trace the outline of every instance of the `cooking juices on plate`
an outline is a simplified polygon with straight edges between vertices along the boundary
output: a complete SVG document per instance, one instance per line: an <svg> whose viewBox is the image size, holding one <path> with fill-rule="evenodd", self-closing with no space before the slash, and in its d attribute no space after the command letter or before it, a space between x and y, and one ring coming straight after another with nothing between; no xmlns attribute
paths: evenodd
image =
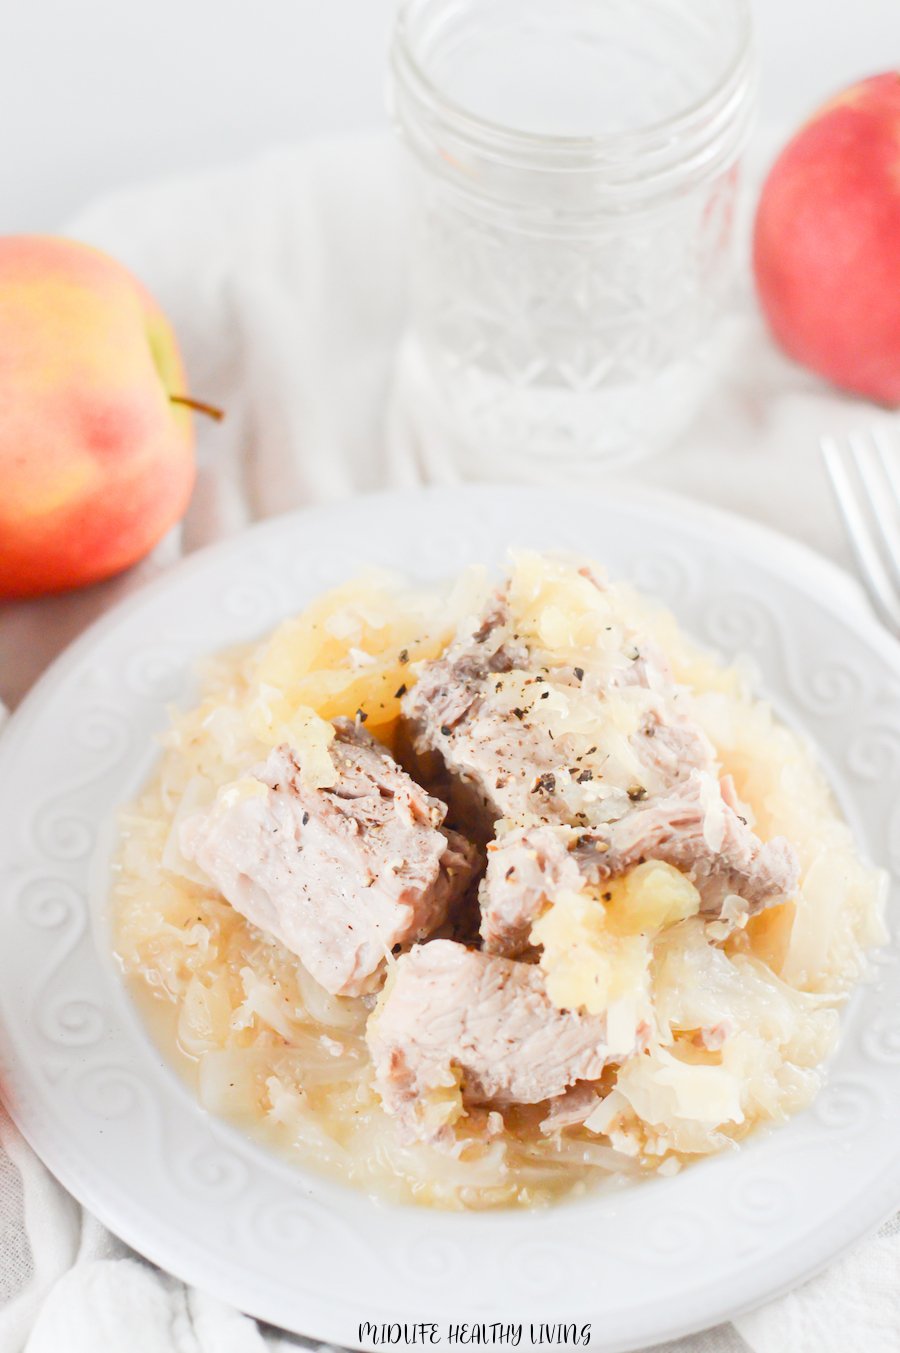
<svg viewBox="0 0 900 1353"><path fill-rule="evenodd" d="M517 553L499 587L476 569L441 596L374 572L327 595L261 643L209 660L201 704L173 719L154 778L124 817L114 899L118 952L127 973L151 995L176 1056L190 1060L201 1102L274 1140L300 1161L390 1197L449 1207L527 1206L581 1191L600 1179L616 1185L737 1144L757 1123L778 1122L813 1098L838 1031L838 1009L882 935L883 876L862 862L808 746L751 693L746 675L693 645L668 615L585 561Z"/></svg>

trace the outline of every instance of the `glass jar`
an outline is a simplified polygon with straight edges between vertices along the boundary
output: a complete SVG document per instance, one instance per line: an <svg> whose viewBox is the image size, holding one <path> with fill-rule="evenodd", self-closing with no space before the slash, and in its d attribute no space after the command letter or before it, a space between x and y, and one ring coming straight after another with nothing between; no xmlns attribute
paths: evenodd
<svg viewBox="0 0 900 1353"><path fill-rule="evenodd" d="M405 0L398 14L391 54L392 115L417 161L417 215L412 266L411 339L418 365L469 457L468 470L490 474L541 459L613 462L662 445L686 424L706 388L710 352L733 275L733 225L739 161L752 121L756 77L749 0Z"/></svg>

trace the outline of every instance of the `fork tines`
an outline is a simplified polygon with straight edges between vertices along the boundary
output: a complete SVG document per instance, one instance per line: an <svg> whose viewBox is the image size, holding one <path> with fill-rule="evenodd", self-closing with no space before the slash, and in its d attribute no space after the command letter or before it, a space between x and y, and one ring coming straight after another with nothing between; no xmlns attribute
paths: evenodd
<svg viewBox="0 0 900 1353"><path fill-rule="evenodd" d="M845 524L853 551L873 605L885 624L900 636L900 458L900 451L883 428L850 434L847 438L822 437L821 450L839 511Z"/></svg>

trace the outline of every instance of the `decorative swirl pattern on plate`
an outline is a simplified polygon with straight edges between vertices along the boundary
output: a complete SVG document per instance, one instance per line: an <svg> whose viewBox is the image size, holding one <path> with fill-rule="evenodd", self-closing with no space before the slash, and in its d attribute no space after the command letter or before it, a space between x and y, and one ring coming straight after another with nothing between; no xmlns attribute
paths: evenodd
<svg viewBox="0 0 900 1353"><path fill-rule="evenodd" d="M72 722L71 735L82 751L81 760L88 768L84 773L47 797L36 809L29 825L32 838L43 856L62 863L83 860L92 850L95 839L95 829L89 817L79 810L81 792L99 783L119 764L124 761L131 748L130 725L119 710L92 709L78 715Z"/></svg>
<svg viewBox="0 0 900 1353"><path fill-rule="evenodd" d="M511 1247L506 1256L505 1269L510 1280L525 1292L540 1291L542 1298L549 1299L556 1295L571 1278L573 1273L573 1258L567 1247L557 1243L524 1242Z"/></svg>
<svg viewBox="0 0 900 1353"><path fill-rule="evenodd" d="M229 1149L217 1146L203 1149L186 1155L176 1149L173 1154L173 1169L185 1190L193 1195L215 1203L231 1202L238 1198L246 1188L250 1177L250 1170L245 1160Z"/></svg>
<svg viewBox="0 0 900 1353"><path fill-rule="evenodd" d="M821 716L829 716L851 708L865 697L865 685L862 673L858 670L836 661L813 667L803 680L795 670L792 684L795 693L802 697L803 704ZM789 650L785 647L783 651L787 663Z"/></svg>
<svg viewBox="0 0 900 1353"><path fill-rule="evenodd" d="M435 1237L426 1233L416 1237L404 1250L404 1264L413 1278L429 1283L458 1282L462 1280L467 1268L465 1251L459 1244L448 1239Z"/></svg>
<svg viewBox="0 0 900 1353"><path fill-rule="evenodd" d="M83 923L85 908L84 899L75 887L67 880L52 876L38 875L21 882L15 901L22 919L30 926L43 930L55 930L77 919Z"/></svg>
<svg viewBox="0 0 900 1353"><path fill-rule="evenodd" d="M791 694L803 708L821 717L831 717L859 707L865 701L868 684L863 670L844 661L817 661L810 665L804 653L788 640L784 627L769 604L747 595L727 594L710 603L706 610L705 631L710 641L735 656L746 653L756 656L770 655L781 664L785 682Z"/></svg>
<svg viewBox="0 0 900 1353"><path fill-rule="evenodd" d="M96 1002L84 997L66 997L48 1004L39 1003L38 1018L41 1030L47 1039L57 1044L83 1048L99 1042L107 1027L107 1019L104 1010Z"/></svg>
<svg viewBox="0 0 900 1353"><path fill-rule="evenodd" d="M847 748L845 761L849 771L862 779L885 784L900 781L900 731L892 725L868 725L852 738Z"/></svg>
<svg viewBox="0 0 900 1353"><path fill-rule="evenodd" d="M849 1132L858 1134L864 1132L881 1106L879 1098L869 1086L856 1080L843 1078L831 1080L818 1095L812 1107L812 1113L819 1123L831 1132L844 1134Z"/></svg>
<svg viewBox="0 0 900 1353"><path fill-rule="evenodd" d="M95 1060L80 1074L75 1085L75 1097L82 1110L105 1121L131 1117L151 1125L161 1153L171 1174L172 1185L180 1192L210 1203L232 1203L246 1190L250 1177L250 1169L246 1160L233 1151L207 1142L191 1151L184 1142L165 1133L152 1097L152 1088L131 1069L102 1060Z"/></svg>
<svg viewBox="0 0 900 1353"><path fill-rule="evenodd" d="M120 761L130 748L130 730L124 717L118 710L94 708L86 712L73 723L72 735L79 746L97 759L90 777L69 786L66 792L70 793L97 778L97 766L103 771Z"/></svg>
<svg viewBox="0 0 900 1353"><path fill-rule="evenodd" d="M248 576L229 586L222 599L223 610L230 616L240 621L252 621L254 630L260 630L272 625L285 614L282 594L279 586L271 576Z"/></svg>
<svg viewBox="0 0 900 1353"><path fill-rule="evenodd" d="M750 597L731 594L719 598L708 608L705 621L705 636L713 643L731 655L743 652L754 653L765 647L771 637L771 613Z"/></svg>
<svg viewBox="0 0 900 1353"><path fill-rule="evenodd" d="M648 1229L646 1239L648 1250L658 1264L661 1260L683 1263L690 1262L700 1250L704 1235L704 1229L697 1217L686 1212L663 1213L654 1219Z"/></svg>
<svg viewBox="0 0 900 1353"><path fill-rule="evenodd" d="M879 1064L900 1065L900 1010L895 1005L893 1009L881 1013L872 1020L863 1031L861 1041L862 1050L871 1060Z"/></svg>
<svg viewBox="0 0 900 1353"><path fill-rule="evenodd" d="M330 548L312 564L306 555L297 555L289 561L287 577L293 589L306 596L314 596L359 573L377 561L372 555L364 559L350 547L345 551Z"/></svg>
<svg viewBox="0 0 900 1353"><path fill-rule="evenodd" d="M33 819L32 827L35 839L42 851L53 860L60 862L74 861L86 857L94 845L94 830L88 818L63 808L58 801L48 803Z"/></svg>
<svg viewBox="0 0 900 1353"><path fill-rule="evenodd" d="M175 650L158 646L148 647L135 652L125 665L123 678L128 689L138 696L163 701L173 700L179 693L185 673L183 661Z"/></svg>
<svg viewBox="0 0 900 1353"><path fill-rule="evenodd" d="M75 1088L75 1096L82 1110L93 1116L104 1119L117 1119L134 1115L141 1105L150 1102L151 1096L148 1086L135 1072L124 1067L103 1062L92 1064L78 1079Z"/></svg>
<svg viewBox="0 0 900 1353"><path fill-rule="evenodd" d="M686 556L669 554L638 555L629 568L629 576L635 587L673 607L693 593L697 584L697 570Z"/></svg>
<svg viewBox="0 0 900 1353"><path fill-rule="evenodd" d="M261 1169L258 1156L250 1177L253 1185L238 1204L241 1232L253 1252L262 1249L265 1253L264 1263L277 1262L287 1254L294 1260L302 1252L304 1265L314 1264L323 1247L332 1254L341 1253L342 1273L356 1271L356 1266L362 1265L367 1273L386 1271L385 1266L398 1258L393 1252L385 1255L379 1237L366 1228L356 1228L346 1223L342 1208L332 1208L305 1183L302 1174L298 1174L296 1183L279 1180L278 1191L272 1191L272 1177ZM379 1207L375 1215L386 1215ZM336 1272L333 1276L338 1282L341 1276Z"/></svg>
<svg viewBox="0 0 900 1353"><path fill-rule="evenodd" d="M253 1231L256 1238L267 1250L277 1252L288 1246L293 1253L314 1246L319 1238L314 1218L299 1200L278 1201L270 1200L254 1214Z"/></svg>
<svg viewBox="0 0 900 1353"><path fill-rule="evenodd" d="M753 1171L737 1181L728 1194L728 1207L731 1214L742 1221L758 1226L769 1226L788 1211L792 1203L791 1194L783 1175Z"/></svg>
<svg viewBox="0 0 900 1353"><path fill-rule="evenodd" d="M57 877L40 875L23 880L13 899L17 912L28 925L52 936L42 948L42 963L35 964L34 993L32 1000L32 1017L35 1025L47 1040L57 1045L83 1048L99 1041L105 1029L105 1016L99 1004L89 996L62 991L49 998L62 970L87 930L87 907L84 897L67 881Z"/></svg>

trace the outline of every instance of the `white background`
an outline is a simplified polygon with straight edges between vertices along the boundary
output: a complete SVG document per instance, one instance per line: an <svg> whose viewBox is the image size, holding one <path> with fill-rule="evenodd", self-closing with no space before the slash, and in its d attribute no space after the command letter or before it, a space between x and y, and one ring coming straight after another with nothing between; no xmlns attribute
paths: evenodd
<svg viewBox="0 0 900 1353"><path fill-rule="evenodd" d="M113 186L242 158L272 145L327 132L346 132L383 122L383 59L395 0L0 0L0 232L54 229L84 203ZM791 127L824 97L855 78L900 64L900 0L755 0L763 57L763 118Z"/></svg>

